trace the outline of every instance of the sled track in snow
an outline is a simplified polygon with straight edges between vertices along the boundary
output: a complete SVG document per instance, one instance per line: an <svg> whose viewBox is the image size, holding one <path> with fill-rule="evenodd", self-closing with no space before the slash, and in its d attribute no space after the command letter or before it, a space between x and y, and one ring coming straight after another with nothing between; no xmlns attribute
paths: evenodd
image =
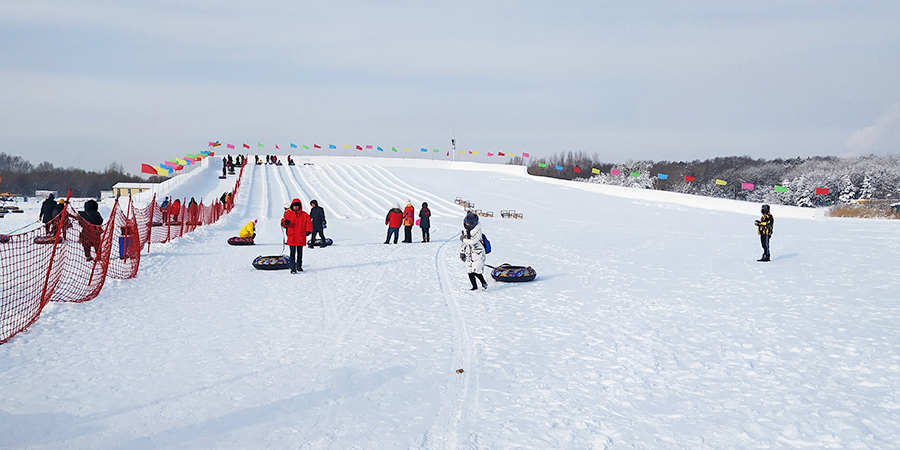
<svg viewBox="0 0 900 450"><path fill-rule="evenodd" d="M425 435L424 447L428 449L457 449L459 444L459 427L475 407L476 361L472 342L458 302L454 294L449 272L446 266L447 252L450 244L454 242L452 238L444 242L439 248L435 256L436 269L441 292L450 314L452 333L450 366L448 371L449 379L446 390L441 396L441 405L434 424ZM455 373L459 368L463 369L463 373Z"/></svg>

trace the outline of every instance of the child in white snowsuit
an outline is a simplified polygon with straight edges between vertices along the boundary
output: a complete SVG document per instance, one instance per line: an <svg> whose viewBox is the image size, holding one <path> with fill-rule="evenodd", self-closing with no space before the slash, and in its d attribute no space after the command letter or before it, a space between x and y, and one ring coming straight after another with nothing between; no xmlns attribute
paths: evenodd
<svg viewBox="0 0 900 450"><path fill-rule="evenodd" d="M470 212L466 216L463 222L464 228L461 233L461 248L460 257L466 264L469 279L472 285L471 290L478 290L476 279L480 280L483 289L487 289L487 284L482 274L485 263L485 250L482 241L482 237L481 226L477 215Z"/></svg>

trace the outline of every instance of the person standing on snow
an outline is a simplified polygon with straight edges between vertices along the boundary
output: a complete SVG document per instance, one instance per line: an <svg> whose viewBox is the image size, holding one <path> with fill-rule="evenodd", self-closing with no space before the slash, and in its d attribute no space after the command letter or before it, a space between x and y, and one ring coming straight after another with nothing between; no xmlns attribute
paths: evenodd
<svg viewBox="0 0 900 450"><path fill-rule="evenodd" d="M47 198L42 204L38 220L44 224L46 234L50 235L50 221L55 217L54 215L56 207L55 195L51 193Z"/></svg>
<svg viewBox="0 0 900 450"><path fill-rule="evenodd" d="M463 228L460 239L462 243L460 257L466 264L469 279L472 285L471 290L477 290L476 278L481 281L482 289L487 290L487 284L482 274L485 262L485 249L482 242L482 232L478 217L475 213L469 212L464 219L463 224Z"/></svg>
<svg viewBox="0 0 900 450"><path fill-rule="evenodd" d="M319 206L317 200L310 200L311 209L309 213L312 225L312 234L310 238L314 242L317 236L321 236L321 246L324 247L326 239L323 231L326 225L325 213L323 208Z"/></svg>
<svg viewBox="0 0 900 450"><path fill-rule="evenodd" d="M84 211L78 213L82 220L81 226L82 230L79 236L79 240L82 244L87 261L92 261L91 248L96 249L97 259L100 260L101 244L101 238L103 218L98 210L99 204L94 200L88 200L84 205Z"/></svg>
<svg viewBox="0 0 900 450"><path fill-rule="evenodd" d="M770 205L764 204L761 208L762 216L760 220L755 221L755 224L758 228L758 232L763 250L763 256L757 261L762 262L769 262L770 260L769 242L773 231L774 218L770 213Z"/></svg>
<svg viewBox="0 0 900 450"><path fill-rule="evenodd" d="M255 239L256 235L255 229L255 225L258 223L258 219L253 219L246 224L239 232L239 237L244 238L248 238Z"/></svg>
<svg viewBox="0 0 900 450"><path fill-rule="evenodd" d="M312 233L312 226L310 218L308 214L302 210L302 203L297 197L291 201L290 208L285 213L280 225L286 229L287 240L286 243L290 248L290 261L289 265L292 274L303 270L302 265L302 250L304 245L306 245L306 236Z"/></svg>
<svg viewBox="0 0 900 450"><path fill-rule="evenodd" d="M415 221L414 216L414 208L411 204L411 201L408 200L407 204L403 212L404 238L402 242L407 243L412 243L412 229Z"/></svg>
<svg viewBox="0 0 900 450"><path fill-rule="evenodd" d="M422 233L422 243L430 242L430 217L431 213L429 208L427 202L423 202L420 210L419 217L419 225L421 229Z"/></svg>
<svg viewBox="0 0 900 450"><path fill-rule="evenodd" d="M398 204L394 203L386 216L385 223L388 227L386 240L383 244L389 244L392 233L394 237L394 244L397 243L399 236L399 229L403 221L403 213L400 209Z"/></svg>

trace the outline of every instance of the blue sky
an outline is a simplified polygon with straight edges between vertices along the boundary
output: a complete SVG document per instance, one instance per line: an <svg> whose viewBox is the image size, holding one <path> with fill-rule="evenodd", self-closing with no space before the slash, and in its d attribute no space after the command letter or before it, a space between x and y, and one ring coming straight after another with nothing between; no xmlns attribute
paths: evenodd
<svg viewBox="0 0 900 450"><path fill-rule="evenodd" d="M387 146L446 149L454 136L459 148L476 151L525 151L537 156L578 150L612 163L629 159L688 160L734 155L768 158L821 155L900 154L900 1L813 1L691 2L564 1L444 2L402 1L370 2L95 1L4 0L0 12L0 151L54 164L98 170L115 161L136 173L141 162L153 163L203 149L209 139L227 142L371 144Z"/></svg>

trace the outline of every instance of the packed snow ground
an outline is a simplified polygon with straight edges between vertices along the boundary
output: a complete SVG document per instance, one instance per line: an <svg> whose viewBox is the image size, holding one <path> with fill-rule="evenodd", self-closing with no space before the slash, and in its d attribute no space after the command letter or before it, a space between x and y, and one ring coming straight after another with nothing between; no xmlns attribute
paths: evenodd
<svg viewBox="0 0 900 450"><path fill-rule="evenodd" d="M451 448L612 448L720 449L727 448L900 448L900 261L900 223L886 220L812 219L809 210L776 207L771 264L755 262L761 252L754 225L759 205L641 192L642 199L592 186L532 178L514 167L340 158L317 158L314 165L248 167L235 211L219 222L144 254L137 279L108 282L99 298L83 304L50 304L34 326L0 348L0 448L48 449ZM487 264L533 265L539 276L524 285L490 282L488 290L471 292L458 253L462 209L452 202L457 195L496 215L481 221L494 247ZM292 198L317 199L326 210L331 248L304 250L302 273L256 271L250 264L254 256L282 254L281 207ZM417 209L426 200L434 213L431 243L422 243L418 227L412 244L383 245L388 205L410 199ZM218 197L224 189L212 164L171 192L180 196ZM256 247L230 247L224 242L251 218L260 218ZM524 213L524 220L500 219L501 208Z"/></svg>

